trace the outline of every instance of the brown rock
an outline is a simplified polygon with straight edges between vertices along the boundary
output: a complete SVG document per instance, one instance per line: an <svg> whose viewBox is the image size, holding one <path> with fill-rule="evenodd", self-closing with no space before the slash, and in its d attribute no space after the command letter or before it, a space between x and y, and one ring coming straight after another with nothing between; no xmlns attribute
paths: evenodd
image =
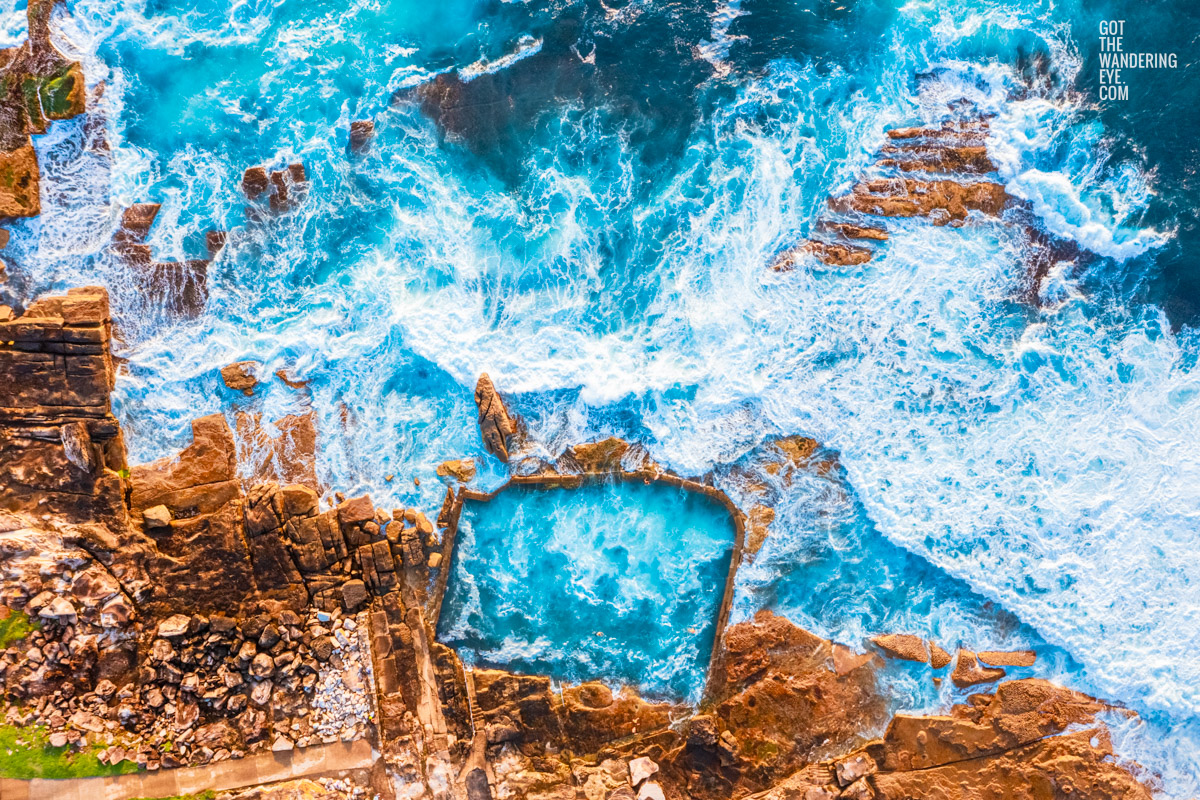
<svg viewBox="0 0 1200 800"><path fill-rule="evenodd" d="M865 239L877 241L887 241L889 237L887 231L881 228L869 226L863 226L847 223L825 221L821 223L821 229L828 231L849 239Z"/></svg>
<svg viewBox="0 0 1200 800"><path fill-rule="evenodd" d="M205 235L205 246L210 258L214 258L223 250L227 243L228 239L228 232L221 230L208 230Z"/></svg>
<svg viewBox="0 0 1200 800"><path fill-rule="evenodd" d="M621 471L623 458L628 453L630 445L623 440L615 437L610 437L601 441L581 444L571 448L571 454L574 461L578 464L581 471L585 473L613 473Z"/></svg>
<svg viewBox="0 0 1200 800"><path fill-rule="evenodd" d="M931 666L935 669L941 669L950 664L952 660L951 655L932 640L928 640L928 644L930 655L930 660Z"/></svg>
<svg viewBox="0 0 1200 800"><path fill-rule="evenodd" d="M772 262L771 269L778 272L787 271L799 266L805 256L810 256L830 266L855 266L870 262L873 252L867 248L843 243L808 240L779 254Z"/></svg>
<svg viewBox="0 0 1200 800"><path fill-rule="evenodd" d="M1006 673L1003 669L983 667L979 665L976 655L971 651L959 648L957 656L957 661L951 677L955 685L961 688L996 681L1004 677Z"/></svg>
<svg viewBox="0 0 1200 800"><path fill-rule="evenodd" d="M495 455L503 462L507 462L509 457L507 441L515 432L516 428L513 420L488 375L483 372L478 380L474 395L478 411L478 420L485 447L489 452Z"/></svg>
<svg viewBox="0 0 1200 800"><path fill-rule="evenodd" d="M196 506L201 510L212 510L236 494L236 487L230 486L227 494L221 485L232 484L236 476L235 446L232 434L223 416L217 414L196 419L192 424L193 442L176 457L167 457L148 464L134 466L131 470L131 502L135 508L144 509L160 504L173 508L190 508Z"/></svg>
<svg viewBox="0 0 1200 800"><path fill-rule="evenodd" d="M160 210L161 205L156 203L142 203L130 206L123 211L121 226L114 237L114 241L120 243L141 243L146 239Z"/></svg>
<svg viewBox="0 0 1200 800"><path fill-rule="evenodd" d="M971 211L977 211L989 216L998 216L1006 204L1008 197L1002 185L989 182L961 183L946 180L925 182L909 179L877 179L858 184L849 196L829 200L833 209L889 217L905 217L928 216L934 224L943 225L952 222L962 223Z"/></svg>
<svg viewBox="0 0 1200 800"><path fill-rule="evenodd" d="M1036 661L1036 653L1031 650L1022 650L1020 651L979 651L978 656L979 661L988 665L998 667L1032 667Z"/></svg>
<svg viewBox="0 0 1200 800"><path fill-rule="evenodd" d="M0 217L31 217L40 214L40 174L35 150L31 143L9 151L0 151Z"/></svg>
<svg viewBox="0 0 1200 800"><path fill-rule="evenodd" d="M257 200L269 187L269 182L267 171L261 166L249 167L244 171L242 183L242 190L249 200Z"/></svg>
<svg viewBox="0 0 1200 800"><path fill-rule="evenodd" d="M476 466L473 458L446 461L438 466L436 472L439 477L449 478L462 483L467 483L474 479L476 472Z"/></svg>
<svg viewBox="0 0 1200 800"><path fill-rule="evenodd" d="M891 634L872 637L871 642L884 651L888 657L925 663L930 662L930 654L924 641L918 636L906 634Z"/></svg>
<svg viewBox="0 0 1200 800"><path fill-rule="evenodd" d="M224 384L232 390L239 391L248 396L252 395L254 389L258 383L257 373L259 366L255 361L239 361L223 367L220 372Z"/></svg>
<svg viewBox="0 0 1200 800"><path fill-rule="evenodd" d="M1150 800L1151 793L1111 759L1112 749L1107 733L1102 730L1086 730L1078 733L1052 737L992 755L947 763L927 769L882 773L874 777L877 796L883 800L906 800L910 798L969 798L981 800L1050 800L1055 797L1076 800Z"/></svg>
<svg viewBox="0 0 1200 800"><path fill-rule="evenodd" d="M98 465L98 460L87 424L82 421L74 421L63 425L60 429L60 438L66 458L72 465L86 473L93 473Z"/></svg>
<svg viewBox="0 0 1200 800"><path fill-rule="evenodd" d="M356 154L364 154L369 151L375 134L375 121L369 120L355 120L350 123L349 138L349 149Z"/></svg>
<svg viewBox="0 0 1200 800"><path fill-rule="evenodd" d="M854 742L864 729L884 721L884 702L875 689L875 661L870 656L841 671L834 669L835 646L764 610L751 621L729 626L723 639L723 646L712 668L705 703L711 703L722 727L735 733L741 744L741 758L753 758L752 767L742 770L741 792L761 791L812 761L823 748L834 748Z"/></svg>
<svg viewBox="0 0 1200 800"><path fill-rule="evenodd" d="M146 527L150 529L155 529L169 527L172 520L172 516L170 510L164 505L160 504L144 510L142 515Z"/></svg>
<svg viewBox="0 0 1200 800"><path fill-rule="evenodd" d="M309 487L301 484L290 484L281 488L281 496L284 513L289 517L306 516L316 513L318 509L319 497L315 491Z"/></svg>

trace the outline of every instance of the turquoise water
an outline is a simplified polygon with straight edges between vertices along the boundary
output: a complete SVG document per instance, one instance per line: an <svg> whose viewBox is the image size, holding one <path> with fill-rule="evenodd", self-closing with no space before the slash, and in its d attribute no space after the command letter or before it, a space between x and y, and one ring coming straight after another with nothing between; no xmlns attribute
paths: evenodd
<svg viewBox="0 0 1200 800"><path fill-rule="evenodd" d="M304 397L272 379L255 403L270 418L311 408L321 433L318 473L332 490L369 491L379 504L439 505L438 462L470 454L481 459L487 488L504 479L479 442L471 393L477 373L487 370L525 418L543 456L609 434L638 440L665 466L688 475L733 462L773 435L806 434L825 442L843 465L839 480L780 487L781 514L761 555L740 577L737 614L766 605L843 642L895 629L935 632L946 646L1029 643L1045 650L1041 672L1135 708L1146 722L1119 730L1120 753L1161 774L1168 797L1200 793L1200 564L1200 373L1196 372L1195 143L1190 122L1200 85L1191 51L1196 12L1187 3L1077 2L712 2L346 3L77 0L55 25L103 93L94 123L62 122L36 141L45 167L42 218L18 224L5 252L13 298L95 281L112 289L126 366L115 397L133 459L150 459L181 447L192 417L249 403L220 386L217 367L250 357L310 381ZM1031 224L1081 246L1081 268L1053 270L1025 302L1022 218L950 229L899 221L875 260L860 269L769 273L770 258L809 230L830 194L846 190L872 161L888 127L934 121L961 97L996 115L987 147L1009 192L1031 204ZM163 202L151 242L159 258L197 257L207 228L230 229L230 245L210 269L208 310L195 320L175 320L145 300L104 249L124 203ZM1126 18L1128 48L1178 50L1178 71L1131 73L1129 102L1098 102L1096 26L1103 17ZM304 160L314 186L299 211L264 221L248 220L237 184L246 165ZM653 647L615 640L589 657L661 688L680 675ZM419 102L412 89L451 69L470 78L446 106ZM373 115L379 134L369 156L346 155L348 121ZM901 706L936 707L950 699L900 673ZM0 5L0 39L22 36L23 7Z"/></svg>
<svg viewBox="0 0 1200 800"><path fill-rule="evenodd" d="M648 696L699 701L712 648L716 616L727 578L735 531L726 508L708 498L658 484L589 485L576 490L509 488L488 503L470 502L464 505L450 581L438 627L438 639L455 647L468 662L486 666L503 666L574 682L601 679L615 686L635 685Z"/></svg>

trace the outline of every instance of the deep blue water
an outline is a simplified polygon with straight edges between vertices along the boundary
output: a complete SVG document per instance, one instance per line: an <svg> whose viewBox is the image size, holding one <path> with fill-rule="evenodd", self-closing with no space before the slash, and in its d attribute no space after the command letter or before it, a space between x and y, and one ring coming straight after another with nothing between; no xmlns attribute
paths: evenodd
<svg viewBox="0 0 1200 800"><path fill-rule="evenodd" d="M480 371L491 373L548 457L577 442L615 434L642 442L658 461L684 475L735 462L776 434L810 434L838 454L839 473L778 486L780 513L761 555L741 573L735 613L744 618L765 605L841 642L899 629L934 633L946 647L1035 646L1044 654L1035 671L1129 705L1144 716L1118 730L1119 753L1161 773L1168 797L1200 793L1200 565L1200 376L1196 371L1200 270L1196 268L1196 11L1189 3L1071 2L539 2L152 2L77 0L55 23L103 96L92 107L109 149L89 145L83 121L59 123L36 143L44 161L43 216L17 225L4 257L13 299L87 282L111 287L126 366L114 398L135 461L178 450L192 417L251 403L271 418L312 408L320 431L319 475L328 487L436 510L441 497L433 469L445 458L476 455L488 488L504 478L479 441L471 392ZM1021 219L937 229L919 221L888 223L892 238L864 268L769 273L772 255L808 232L830 195L846 190L869 166L889 127L935 121L962 97L995 116L987 147L1009 192L1031 204L1033 225L1081 248L1079 268L1052 270L1028 303ZM230 244L210 269L208 310L195 320L173 319L131 287L127 269L104 251L124 204L163 202L151 243L160 259L198 257L208 228L230 229ZM568 675L567 646L579 647L607 678L685 694L696 685L696 659L666 659L679 625L661 621L650 638L576 641L538 621L476 615L475 651L498 653L508 637L546 635L542 657ZM1098 22L1125 18L1127 50L1176 50L1178 70L1127 74L1129 101L1098 102ZM238 186L245 166L303 160L313 187L299 211L266 220L248 219ZM243 357L290 369L311 384L307 397L272 379L253 402L224 390L216 369ZM940 709L954 696L901 669L891 676L901 707ZM549 603L558 561L546 554L531 573L529 603ZM346 154L350 120L375 117L378 134L370 155ZM527 548L547 534L536 502L513 537ZM620 533L584 517L575 521L579 542L606 543ZM23 5L0 6L1 39L23 36ZM478 518L484 546L500 533ZM659 501L636 504L651 518Z"/></svg>

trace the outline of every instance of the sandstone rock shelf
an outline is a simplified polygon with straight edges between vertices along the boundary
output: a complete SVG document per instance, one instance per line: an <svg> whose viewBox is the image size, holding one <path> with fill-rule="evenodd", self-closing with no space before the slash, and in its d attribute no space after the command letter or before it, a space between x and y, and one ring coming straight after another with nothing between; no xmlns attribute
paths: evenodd
<svg viewBox="0 0 1200 800"><path fill-rule="evenodd" d="M195 420L192 443L176 456L129 467L109 399L113 378L107 298L101 289L81 289L32 303L21 316L0 310L0 454L6 467L0 488L0 603L44 621L25 647L0 651L0 672L6 721L43 723L68 746L101 746L107 761L133 760L152 771L197 764L230 775L239 759L291 758L333 738L368 740L382 759L373 788L385 797L638 798L783 798L1048 797L1149 798L1149 791L1113 760L1098 701L1038 679L1003 682L938 716L893 715L876 675L880 656L822 639L765 610L749 621L728 624L733 582L752 525L759 545L769 526L767 495L747 489L749 514L707 478L686 479L660 468L639 446L615 439L575 446L551 463L531 458L523 429L489 380L477 394L485 443L510 464L510 481L489 494L473 490L462 460L445 471L450 483L436 524L418 509L378 510L365 495L323 509L315 489L301 484L242 484L235 440L223 414ZM698 706L655 701L595 681L557 687L546 677L470 668L433 637L463 504L520 486L567 491L597 481L653 481L712 498L728 512L737 531L703 698ZM1032 654L959 651L953 676L962 685L996 682L1002 664L1027 665ZM785 481L797 469L829 469L815 442L797 438L772 442L767 466ZM874 640L886 654L946 667L950 656L927 638L909 633Z"/></svg>

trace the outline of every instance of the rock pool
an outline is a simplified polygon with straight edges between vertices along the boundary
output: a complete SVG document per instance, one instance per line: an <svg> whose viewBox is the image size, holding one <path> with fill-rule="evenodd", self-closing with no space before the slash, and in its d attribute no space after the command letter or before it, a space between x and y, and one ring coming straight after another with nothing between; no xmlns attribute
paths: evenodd
<svg viewBox="0 0 1200 800"><path fill-rule="evenodd" d="M568 490L512 486L486 502L465 502L437 639L456 648L468 663L507 668L573 682L594 679L639 686L647 696L698 700L703 684L735 538L735 526L726 509L712 498L660 484L605 483Z"/></svg>

